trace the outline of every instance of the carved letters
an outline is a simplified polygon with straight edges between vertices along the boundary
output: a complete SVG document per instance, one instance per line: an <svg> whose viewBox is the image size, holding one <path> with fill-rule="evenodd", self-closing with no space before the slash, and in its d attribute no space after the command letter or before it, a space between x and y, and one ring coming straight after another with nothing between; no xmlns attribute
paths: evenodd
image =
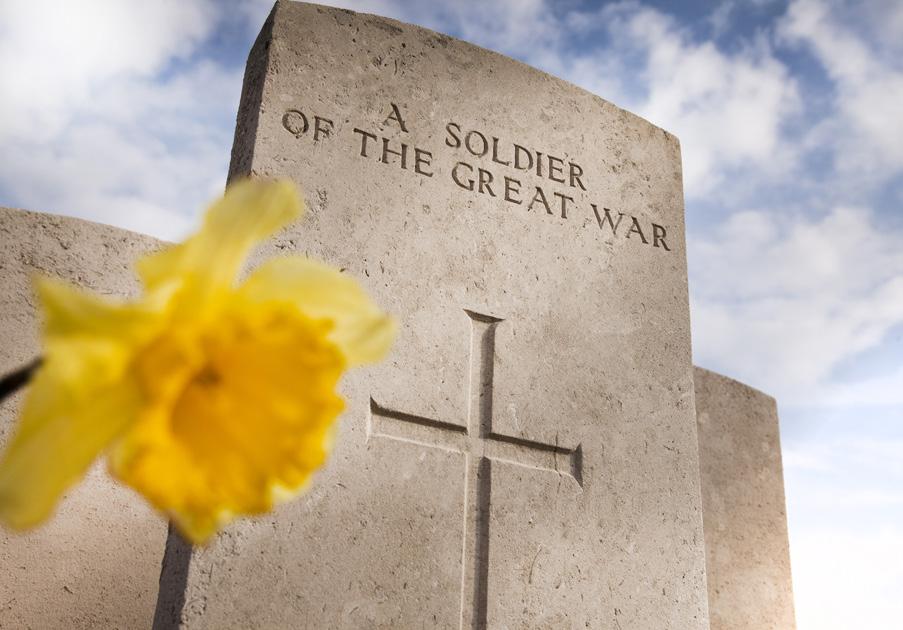
<svg viewBox="0 0 903 630"><path fill-rule="evenodd" d="M432 178L444 169L455 185L464 191L523 207L527 212L558 217L561 221L574 217L591 218L582 225L596 225L603 234L670 252L666 227L645 219L607 208L595 203L579 203L574 199L587 192L588 173L578 162L514 142L507 142L494 135L450 121L445 124L442 149L453 153L451 165L447 168L437 167L434 151L405 140L409 130L402 108L390 102L381 126L387 135L354 126L351 135L358 155L424 178ZM331 119L297 109L287 109L282 118L282 127L298 139L309 136L313 143L336 137L335 124Z"/></svg>

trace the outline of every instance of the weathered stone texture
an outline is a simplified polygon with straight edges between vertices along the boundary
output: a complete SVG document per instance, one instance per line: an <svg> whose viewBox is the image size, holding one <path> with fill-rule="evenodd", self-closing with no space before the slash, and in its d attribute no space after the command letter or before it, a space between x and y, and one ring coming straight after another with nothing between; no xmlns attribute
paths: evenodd
<svg viewBox="0 0 903 630"><path fill-rule="evenodd" d="M697 367L695 373L696 402L710 616L712 630L791 630L795 627L778 417L774 399L741 383Z"/></svg>
<svg viewBox="0 0 903 630"><path fill-rule="evenodd" d="M347 404L334 456L306 496L265 518L237 523L189 560L176 544L164 579L186 587L166 590L156 625L192 628L538 628L703 629L708 625L690 346L680 155L675 137L591 94L505 57L427 30L372 16L298 3L279 3L250 57L233 152L232 175L288 176L304 188L311 212L263 253L307 252L353 274L400 323L399 338L388 361L346 376L342 388ZM515 168L515 143L531 154L531 168ZM549 205L537 201L537 185Z"/></svg>
<svg viewBox="0 0 903 630"><path fill-rule="evenodd" d="M71 629L150 627L153 616L166 529L165 521L151 511L139 496L112 481L102 464L97 464L82 483L69 492L50 522L24 535L0 529L0 628ZM131 264L141 254L159 246L153 238L71 218L0 208L0 340L0 374L29 362L40 353L38 338L40 325L30 279L33 274L52 275L104 294L124 296L138 288ZM0 405L0 449L11 436L23 395L18 394Z"/></svg>

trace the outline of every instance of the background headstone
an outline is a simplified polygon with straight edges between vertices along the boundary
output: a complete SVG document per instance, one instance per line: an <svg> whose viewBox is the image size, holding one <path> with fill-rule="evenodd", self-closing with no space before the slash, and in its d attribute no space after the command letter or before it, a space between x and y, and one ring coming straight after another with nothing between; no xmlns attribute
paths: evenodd
<svg viewBox="0 0 903 630"><path fill-rule="evenodd" d="M69 491L52 519L38 528L22 535L0 528L0 628L72 629L149 627L153 617L167 522L152 512L142 498L110 479L102 462L94 466L81 484ZM132 262L142 254L160 246L154 239L126 231L71 218L0 208L0 373L6 373L33 360L40 352L38 338L40 323L30 277L35 273L58 277L100 293L124 297L138 289ZM10 440L22 398L21 392L0 405L0 449Z"/></svg>
<svg viewBox="0 0 903 630"><path fill-rule="evenodd" d="M306 495L269 517L233 524L211 546L192 552L170 539L156 627L217 628L674 628L707 629L704 559L691 363L680 153L675 137L583 90L502 56L434 32L386 19L300 3L278 3L249 56L230 176L288 176L303 186L311 213L263 253L305 252L352 273L400 324L398 341L386 362L348 375L341 386L347 403L335 454Z"/></svg>
<svg viewBox="0 0 903 630"><path fill-rule="evenodd" d="M700 368L695 368L696 401L710 615L712 630L792 630L795 626L778 418L774 399L741 383Z"/></svg>

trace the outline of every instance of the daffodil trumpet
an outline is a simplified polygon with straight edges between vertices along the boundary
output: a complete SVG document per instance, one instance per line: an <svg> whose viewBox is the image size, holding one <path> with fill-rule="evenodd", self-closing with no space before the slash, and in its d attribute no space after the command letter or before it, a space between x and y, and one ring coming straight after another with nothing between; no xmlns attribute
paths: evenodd
<svg viewBox="0 0 903 630"><path fill-rule="evenodd" d="M63 493L82 477L97 457L105 454L110 472L165 514L189 541L201 544L236 516L266 513L277 503L301 493L332 450L337 419L345 404L335 390L345 369L381 359L395 335L393 321L372 302L353 278L324 264L293 255L266 260L239 283L238 278L252 247L302 215L303 206L292 183L246 180L233 185L209 208L200 231L183 242L140 259L137 266L145 293L131 301L113 302L54 279L38 278L35 285L44 316L42 360L9 376L3 383L11 392L28 382L18 426L0 461L0 522L17 530L32 527L48 518Z"/></svg>

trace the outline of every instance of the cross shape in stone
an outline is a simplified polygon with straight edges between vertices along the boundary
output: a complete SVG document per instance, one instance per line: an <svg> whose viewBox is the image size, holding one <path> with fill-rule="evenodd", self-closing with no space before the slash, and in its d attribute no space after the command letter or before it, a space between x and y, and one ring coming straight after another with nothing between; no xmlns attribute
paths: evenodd
<svg viewBox="0 0 903 630"><path fill-rule="evenodd" d="M472 322L470 362L469 405L465 426L384 408L371 398L371 412L368 424L368 436L377 436L464 453L465 459L463 560L460 629L485 630L487 622L489 537L492 463L498 461L540 470L552 471L570 476L582 487L582 450L580 445L570 448L528 440L495 432L492 426L493 376L496 328L502 319L465 310Z"/></svg>

